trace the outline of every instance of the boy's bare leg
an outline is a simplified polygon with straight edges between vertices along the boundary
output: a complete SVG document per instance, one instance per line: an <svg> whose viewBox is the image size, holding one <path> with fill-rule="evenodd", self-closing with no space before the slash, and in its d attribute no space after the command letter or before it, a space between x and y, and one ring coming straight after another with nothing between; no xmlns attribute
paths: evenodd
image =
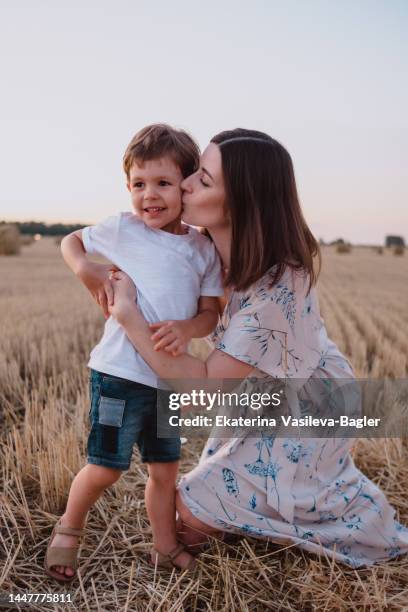
<svg viewBox="0 0 408 612"><path fill-rule="evenodd" d="M146 485L145 494L146 507L153 533L153 540L154 548L159 552L163 554L167 554L177 547L176 527L175 497L176 489L176 479L178 471L178 460L177 462L161 463L152 463L148 464L149 477ZM193 558L190 553L182 551L174 560L175 564L182 568L187 567Z"/></svg>
<svg viewBox="0 0 408 612"><path fill-rule="evenodd" d="M69 496L65 512L61 518L61 525L74 528L83 528L85 524L87 513L92 506L102 494L106 488L115 483L123 472L120 470L92 464L86 464L75 477L71 485ZM57 546L64 547L72 547L76 545L78 537L74 536L60 534L56 534L53 540L51 547ZM73 567L54 566L54 569L60 573L71 577L74 573Z"/></svg>

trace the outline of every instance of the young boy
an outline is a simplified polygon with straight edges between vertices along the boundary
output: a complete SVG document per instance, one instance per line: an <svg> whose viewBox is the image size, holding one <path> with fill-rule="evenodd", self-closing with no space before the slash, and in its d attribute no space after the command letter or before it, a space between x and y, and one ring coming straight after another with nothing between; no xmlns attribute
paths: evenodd
<svg viewBox="0 0 408 612"><path fill-rule="evenodd" d="M148 322L168 321L168 332L160 346L175 356L182 352L191 338L207 336L215 328L218 318L217 297L223 294L220 265L213 243L195 229L181 223L181 180L196 170L199 158L198 147L187 133L161 123L143 128L131 141L125 153L123 165L132 202L133 213L121 213L98 224L73 233L63 239L61 247L65 261L92 293L108 318L107 303L113 299L108 273L112 266L93 263L87 260L86 253L101 254L131 277L137 288L137 303ZM87 464L73 479L65 512L54 529L47 552L45 566L48 573L60 581L68 581L74 577L77 564L78 535L82 535L87 513L106 488L113 484L130 465L133 443L137 442L143 462L147 462L148 476L145 493L146 506L153 533L152 562L185 568L192 566L193 558L176 540L175 515L175 489L180 449L180 439L161 439L156 436L156 410L157 376L136 351L115 319L111 317L106 321L102 339L92 351L88 365L90 369L91 405L89 415L92 424L87 447L88 453Z"/></svg>

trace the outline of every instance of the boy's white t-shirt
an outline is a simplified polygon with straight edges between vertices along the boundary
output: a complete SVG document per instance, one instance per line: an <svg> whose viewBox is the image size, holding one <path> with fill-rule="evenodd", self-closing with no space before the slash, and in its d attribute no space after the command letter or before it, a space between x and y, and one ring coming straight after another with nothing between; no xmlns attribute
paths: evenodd
<svg viewBox="0 0 408 612"><path fill-rule="evenodd" d="M190 319L197 314L199 296L223 296L220 261L213 242L189 225L187 234L177 235L164 231L150 228L133 213L125 212L107 218L103 222L82 229L82 238L85 250L89 253L101 254L129 275L136 285L138 306L147 322ZM111 316L106 322L102 338L92 351L87 366L101 372L156 387L158 378L155 373L142 358L128 339L123 329Z"/></svg>

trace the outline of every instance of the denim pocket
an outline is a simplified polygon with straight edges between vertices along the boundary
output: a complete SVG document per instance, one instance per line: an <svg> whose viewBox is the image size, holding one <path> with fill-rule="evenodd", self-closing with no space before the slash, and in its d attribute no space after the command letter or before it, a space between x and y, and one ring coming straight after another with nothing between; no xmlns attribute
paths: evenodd
<svg viewBox="0 0 408 612"><path fill-rule="evenodd" d="M98 420L100 424L120 428L122 424L123 417L126 400L119 399L106 397L101 395L100 397L99 410L99 418Z"/></svg>

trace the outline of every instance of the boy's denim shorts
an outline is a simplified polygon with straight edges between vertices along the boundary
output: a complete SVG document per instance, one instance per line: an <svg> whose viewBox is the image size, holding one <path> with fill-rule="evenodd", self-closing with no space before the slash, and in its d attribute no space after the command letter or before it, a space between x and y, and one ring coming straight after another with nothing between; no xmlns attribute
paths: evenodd
<svg viewBox="0 0 408 612"><path fill-rule="evenodd" d="M89 385L91 400L89 415L91 426L87 445L88 463L96 464L121 470L127 470L130 466L134 442L138 445L142 461L150 463L171 462L179 460L180 456L180 438L157 438L156 432L157 428L157 389L146 385L96 371L91 369Z"/></svg>

